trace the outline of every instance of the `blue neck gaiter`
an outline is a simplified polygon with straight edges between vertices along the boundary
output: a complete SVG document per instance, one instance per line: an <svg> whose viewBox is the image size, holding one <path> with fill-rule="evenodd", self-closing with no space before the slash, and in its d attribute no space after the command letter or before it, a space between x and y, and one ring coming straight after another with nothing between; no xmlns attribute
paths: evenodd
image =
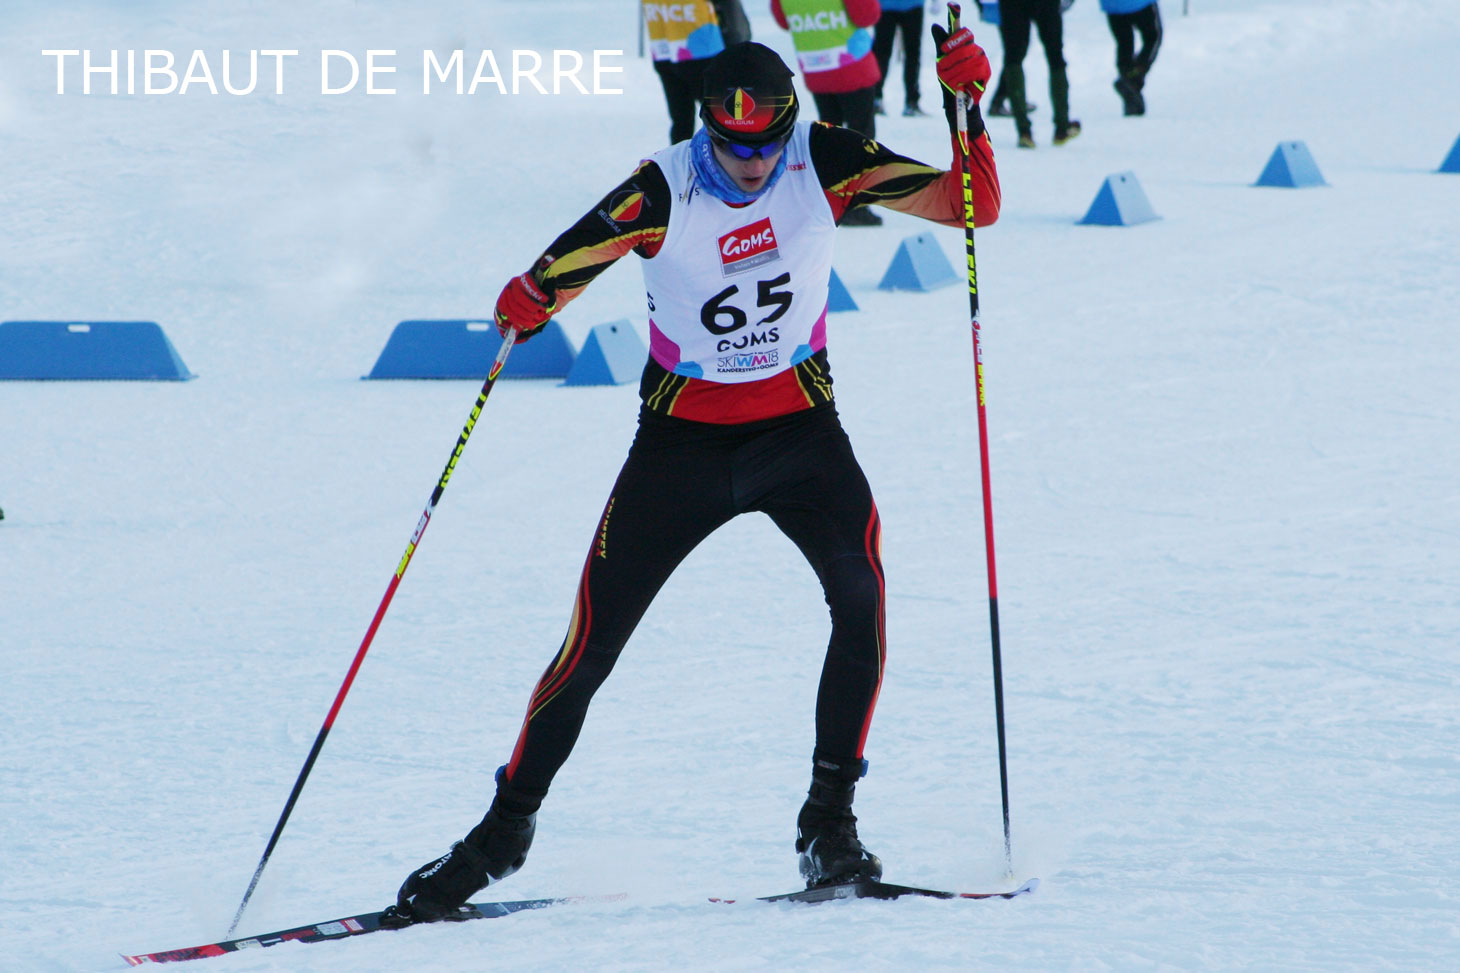
<svg viewBox="0 0 1460 973"><path fill-rule="evenodd" d="M706 129L701 127L692 139L691 152L692 167L698 180L711 195L728 203L741 204L752 202L769 190L778 180L785 170L785 151L781 152L776 164L762 188L754 192L747 192L739 188L733 179L722 167L714 155L713 146Z"/></svg>

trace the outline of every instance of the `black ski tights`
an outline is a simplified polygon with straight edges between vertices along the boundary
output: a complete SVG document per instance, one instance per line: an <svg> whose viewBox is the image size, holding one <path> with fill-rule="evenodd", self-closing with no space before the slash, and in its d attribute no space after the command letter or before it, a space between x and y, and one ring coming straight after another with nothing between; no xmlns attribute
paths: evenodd
<svg viewBox="0 0 1460 973"><path fill-rule="evenodd" d="M821 582L831 614L831 633L822 671L816 707L816 749L860 759L880 684L884 659L884 584L880 553L880 523L872 495L833 407L828 406L752 423L726 426L678 419L641 410L639 431L606 505L582 572L567 637L535 689L505 777L517 791L541 797L574 746L593 694L609 674L640 618L672 571L710 533L740 513L765 512L808 560ZM693 630L684 631L685 651L696 651Z"/></svg>

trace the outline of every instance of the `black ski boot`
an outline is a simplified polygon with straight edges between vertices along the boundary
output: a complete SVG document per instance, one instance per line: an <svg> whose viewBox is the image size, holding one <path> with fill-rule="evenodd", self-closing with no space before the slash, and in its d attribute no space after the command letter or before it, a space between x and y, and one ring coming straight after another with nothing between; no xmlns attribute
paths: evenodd
<svg viewBox="0 0 1460 973"><path fill-rule="evenodd" d="M498 793L485 817L463 840L456 842L446 854L412 871L399 890L396 904L385 911L381 925L400 926L448 918L476 892L516 872L523 865L534 836L536 812L541 799L514 795L505 784L499 783Z"/></svg>
<svg viewBox="0 0 1460 973"><path fill-rule="evenodd" d="M796 849L800 853L799 866L808 888L865 880L879 880L882 874L882 863L865 848L858 837L855 816L851 810L856 780L862 775L862 761L835 761L816 756L813 763L813 777L807 800L798 815Z"/></svg>

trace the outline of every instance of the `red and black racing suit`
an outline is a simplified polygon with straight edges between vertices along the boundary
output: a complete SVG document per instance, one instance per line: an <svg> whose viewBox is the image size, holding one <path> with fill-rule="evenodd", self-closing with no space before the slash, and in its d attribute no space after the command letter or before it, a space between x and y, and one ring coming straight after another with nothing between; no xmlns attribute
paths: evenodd
<svg viewBox="0 0 1460 973"><path fill-rule="evenodd" d="M883 671L885 594L877 508L835 409L825 348L791 369L759 381L727 385L670 373L650 356L641 379L641 412L638 433L606 504L583 567L566 639L536 686L504 780L516 793L541 799L575 742L590 702L651 601L676 566L710 533L740 513L762 511L799 547L822 583L833 623L816 705L815 752L860 762ZM962 176L916 162L850 130L817 124L810 135L810 159L838 222L850 208L873 202L947 225L963 225ZM631 251L652 258L666 237L671 201L668 185L657 165L648 160L548 248L531 274L556 299L559 310L612 263ZM999 184L988 139L981 134L972 144L972 202L979 226L994 222L1000 206Z"/></svg>

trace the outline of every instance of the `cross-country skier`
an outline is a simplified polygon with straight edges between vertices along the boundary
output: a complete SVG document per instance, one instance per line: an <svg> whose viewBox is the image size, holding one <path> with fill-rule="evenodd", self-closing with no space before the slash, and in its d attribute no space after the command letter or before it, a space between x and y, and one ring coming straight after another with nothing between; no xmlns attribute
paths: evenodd
<svg viewBox="0 0 1460 973"><path fill-rule="evenodd" d="M811 785L797 821L799 865L809 887L881 876L881 862L860 842L851 804L884 665L884 586L878 511L834 406L826 352L828 288L835 227L854 207L875 203L952 227L963 225L962 153L955 135L953 173L919 163L847 128L800 122L792 72L771 49L754 42L730 46L706 67L703 125L693 138L656 153L549 246L529 270L506 283L495 309L499 329L529 338L618 258L635 251L643 260L650 324L650 354L642 378L639 429L592 537L565 640L536 686L510 760L496 772L496 797L482 821L444 855L409 873L386 920L398 924L442 918L480 889L520 869L533 839L536 813L577 738L589 704L654 595L683 558L706 536L740 513L763 512L795 543L817 573L831 611L831 633L817 697ZM972 204L979 225L994 223L1000 207L1000 183L977 103L990 72L987 57L966 28L951 34L936 25L937 71L950 114L955 90L974 96L969 121Z"/></svg>

